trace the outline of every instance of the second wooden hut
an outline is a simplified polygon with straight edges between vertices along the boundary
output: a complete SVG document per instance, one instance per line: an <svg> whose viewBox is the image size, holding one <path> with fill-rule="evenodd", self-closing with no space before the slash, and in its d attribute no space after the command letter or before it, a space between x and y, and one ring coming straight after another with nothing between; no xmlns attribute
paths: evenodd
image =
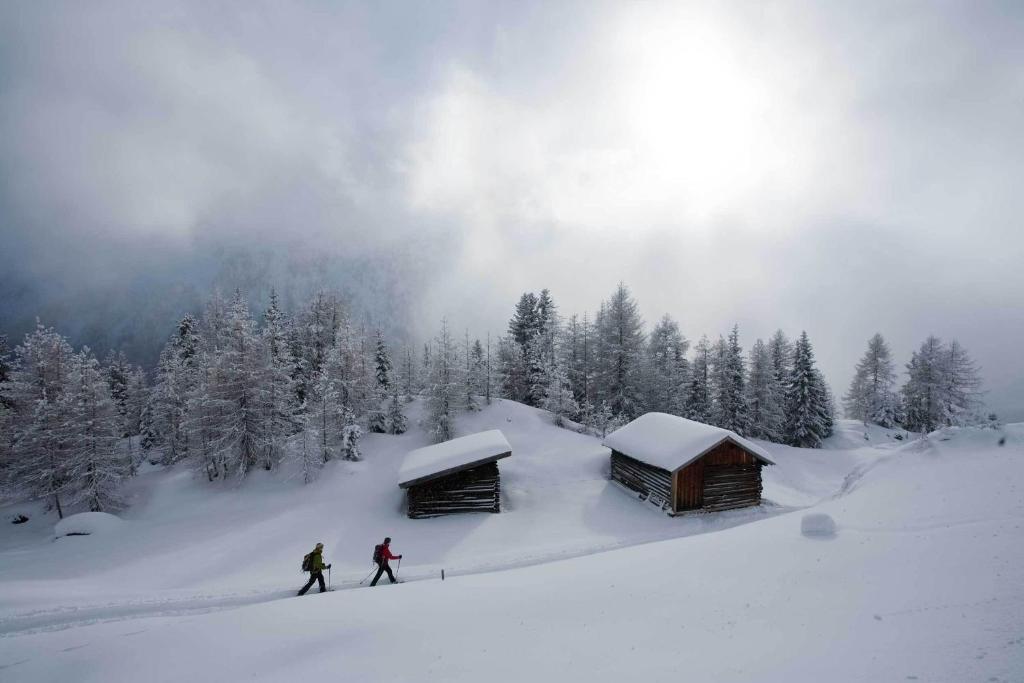
<svg viewBox="0 0 1024 683"><path fill-rule="evenodd" d="M764 449L728 430L662 413L647 413L607 436L603 444L611 449L611 478L672 515L694 510L714 511L758 505L761 501L762 483L761 466L774 464Z"/></svg>

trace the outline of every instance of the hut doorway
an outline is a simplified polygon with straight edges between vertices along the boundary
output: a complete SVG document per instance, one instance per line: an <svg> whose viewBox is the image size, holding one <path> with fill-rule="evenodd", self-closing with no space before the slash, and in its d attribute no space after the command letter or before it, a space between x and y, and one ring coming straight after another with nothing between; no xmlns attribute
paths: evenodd
<svg viewBox="0 0 1024 683"><path fill-rule="evenodd" d="M704 494L704 460L697 460L676 473L675 490L676 494L675 511L697 510L703 508Z"/></svg>

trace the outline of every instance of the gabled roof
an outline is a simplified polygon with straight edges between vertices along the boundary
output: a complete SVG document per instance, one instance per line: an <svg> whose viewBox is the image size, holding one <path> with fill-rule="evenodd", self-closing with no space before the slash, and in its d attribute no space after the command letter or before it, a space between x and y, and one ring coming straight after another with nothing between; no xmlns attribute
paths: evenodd
<svg viewBox="0 0 1024 683"><path fill-rule="evenodd" d="M409 452L399 471L399 487L405 488L485 464L511 455L511 446L500 430L489 430L413 450Z"/></svg>
<svg viewBox="0 0 1024 683"><path fill-rule="evenodd" d="M698 459L723 442L732 442L766 464L775 464L770 458L766 450L731 431L668 414L652 412L644 415L608 435L603 442L605 446L642 462L673 472L678 470Z"/></svg>

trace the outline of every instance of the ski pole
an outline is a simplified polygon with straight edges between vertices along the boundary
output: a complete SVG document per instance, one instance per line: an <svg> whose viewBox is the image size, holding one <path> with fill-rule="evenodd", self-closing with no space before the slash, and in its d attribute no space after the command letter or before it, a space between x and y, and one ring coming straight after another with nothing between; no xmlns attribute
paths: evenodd
<svg viewBox="0 0 1024 683"><path fill-rule="evenodd" d="M372 574L376 571L376 567L374 567L366 577L358 583L361 585L367 580L369 579Z"/></svg>
<svg viewBox="0 0 1024 683"><path fill-rule="evenodd" d="M398 559L398 563L396 567L396 577L397 579L397 575L400 569L401 559L403 558L399 557Z"/></svg>
<svg viewBox="0 0 1024 683"><path fill-rule="evenodd" d="M332 587L331 571L331 567L332 566L328 565L328 570L329 576L328 587L329 591Z"/></svg>

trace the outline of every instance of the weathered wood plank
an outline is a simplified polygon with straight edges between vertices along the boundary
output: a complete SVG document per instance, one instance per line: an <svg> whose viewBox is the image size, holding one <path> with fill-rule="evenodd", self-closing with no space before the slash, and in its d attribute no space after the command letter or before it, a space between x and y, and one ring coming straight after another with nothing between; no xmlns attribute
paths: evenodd
<svg viewBox="0 0 1024 683"><path fill-rule="evenodd" d="M671 476L668 471L648 465L613 450L611 464L611 477L628 488L637 492L644 496L651 502L665 509L669 508L671 503Z"/></svg>
<svg viewBox="0 0 1024 683"><path fill-rule="evenodd" d="M423 484L408 487L408 517L413 518L424 518L450 514L477 512L500 512L500 476L496 462L490 462L475 468L458 472L445 478L432 480Z"/></svg>

